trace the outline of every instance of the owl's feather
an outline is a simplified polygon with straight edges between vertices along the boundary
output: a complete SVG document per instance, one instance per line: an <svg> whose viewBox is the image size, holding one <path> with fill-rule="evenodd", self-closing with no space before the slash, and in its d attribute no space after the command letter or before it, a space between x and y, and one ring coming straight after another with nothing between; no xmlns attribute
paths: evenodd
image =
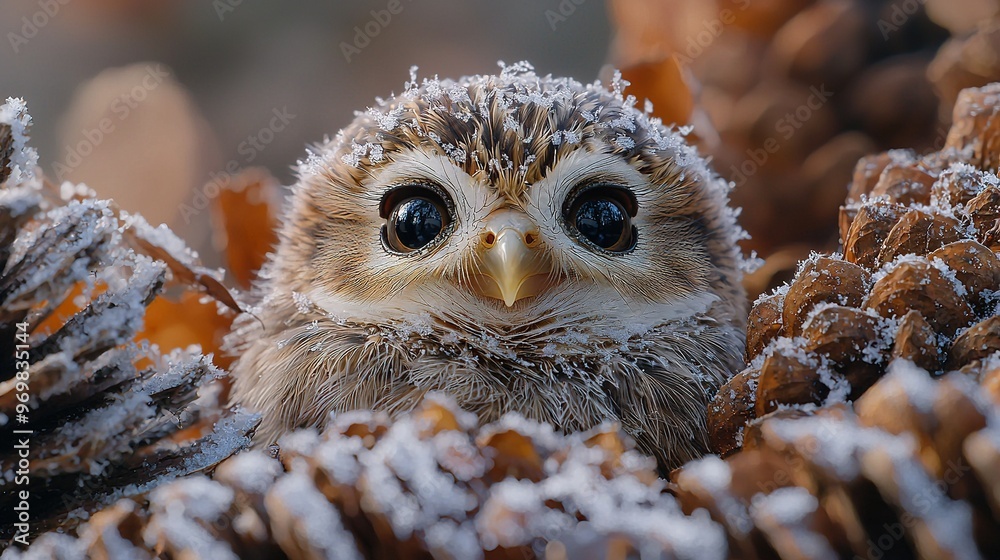
<svg viewBox="0 0 1000 560"><path fill-rule="evenodd" d="M323 425L331 413L366 407L398 412L410 409L429 391L444 391L488 422L512 410L570 432L615 420L666 469L705 451L705 406L718 387L743 363L745 304L737 263L739 230L726 197L727 187L677 132L635 108L616 79L611 88L534 75L529 65L517 64L496 75L408 83L402 94L380 102L301 162L277 249L262 274L254 317L246 317L232 340L239 340L235 399L265 414L257 442L268 444L293 427ZM507 208L536 225L549 281L543 292L508 305L469 289L485 265L476 249L486 219ZM380 205L386 192L403 184L432 184L446 192L454 204L454 224L447 238L423 253L403 256L386 250L379 235L386 222ZM638 233L634 248L616 255L588 248L567 234L563 213L567 197L581 183L611 183L630 190L639 207L632 222Z"/></svg>

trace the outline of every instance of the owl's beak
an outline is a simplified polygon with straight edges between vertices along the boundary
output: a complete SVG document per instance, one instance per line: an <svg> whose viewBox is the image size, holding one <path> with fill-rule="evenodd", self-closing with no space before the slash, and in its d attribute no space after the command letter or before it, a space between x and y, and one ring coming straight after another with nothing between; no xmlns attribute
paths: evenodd
<svg viewBox="0 0 1000 560"><path fill-rule="evenodd" d="M478 250L483 274L479 275L474 287L481 295L502 300L510 308L518 300L538 295L549 283L551 267L542 250L537 228L528 217L521 212L513 210L500 210L488 216L486 227L481 235Z"/></svg>

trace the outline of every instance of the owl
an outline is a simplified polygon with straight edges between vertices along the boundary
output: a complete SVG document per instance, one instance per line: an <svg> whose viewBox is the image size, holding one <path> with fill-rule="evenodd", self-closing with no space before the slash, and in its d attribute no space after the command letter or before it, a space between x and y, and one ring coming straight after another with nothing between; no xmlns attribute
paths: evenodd
<svg viewBox="0 0 1000 560"><path fill-rule="evenodd" d="M401 94L378 101L333 138L313 147L299 165L280 231L280 241L260 275L251 313L240 319L229 341L237 355L233 400L264 415L255 441L266 446L296 427L322 427L334 413L357 409L383 410L392 415L412 409L430 392L446 393L486 423L513 411L566 432L583 430L614 421L665 470L706 452L706 405L722 383L742 366L746 310L737 245L741 233L727 199L728 187L685 140L683 132L664 125L624 93L620 74L608 85L537 75L528 63L502 66L499 74L418 81L414 69Z"/></svg>

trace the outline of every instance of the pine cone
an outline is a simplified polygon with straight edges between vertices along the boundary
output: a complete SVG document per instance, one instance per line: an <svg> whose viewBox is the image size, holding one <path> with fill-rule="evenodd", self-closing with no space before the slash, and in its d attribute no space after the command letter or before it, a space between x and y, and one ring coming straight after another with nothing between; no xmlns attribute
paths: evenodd
<svg viewBox="0 0 1000 560"><path fill-rule="evenodd" d="M6 469L0 480L0 549L13 543L24 544L38 532L53 529L69 530L94 511L123 497L145 492L166 480L208 469L249 443L249 437L258 417L218 408L220 370L196 351L175 351L163 356L156 347L135 339L143 327L144 311L168 283L189 291L196 284L224 291L170 233L151 229L140 217L119 215L113 204L68 191L66 201L36 173L37 156L25 143L29 119L19 99L0 107L0 240L0 425L5 445L0 451L0 460Z"/></svg>
<svg viewBox="0 0 1000 560"><path fill-rule="evenodd" d="M741 558L887 557L954 558L996 557L1000 552L1000 498L996 468L1000 452L1000 261L994 229L998 223L996 115L1000 113L1000 84L961 93L945 149L921 158L902 150L864 158L858 164L847 203L841 210L842 255L815 255L803 263L792 282L756 301L748 325L748 367L720 390L708 413L713 448L727 460L709 458L685 466L676 477L677 494L686 511L703 506L727 529L731 549Z"/></svg>
<svg viewBox="0 0 1000 560"><path fill-rule="evenodd" d="M702 507L726 529L731 557L743 559L770 558L798 559L835 558L1000 558L1000 432L1000 355L995 355L937 379L907 360L894 360L887 373L851 407L831 404L819 409L783 409L758 420L746 431L744 449L725 460L712 456L688 464L676 475L674 489L686 513Z"/></svg>
<svg viewBox="0 0 1000 560"><path fill-rule="evenodd" d="M116 551L128 551L128 558L153 558L157 553L177 558L526 558L544 555L551 558L601 558L635 556L641 551L657 551L661 558L725 558L723 530L702 514L684 515L656 475L654 460L640 456L615 428L607 425L583 434L560 436L549 428L513 414L494 424L475 429L476 419L443 397L431 397L415 412L391 423L383 413L355 412L339 416L322 436L309 431L292 434L280 442L280 463L257 450L241 454L220 466L213 479L192 477L159 487L149 495L148 504L125 500L94 516L76 539L47 533L28 553L44 554L59 549L63 558L112 558Z"/></svg>
<svg viewBox="0 0 1000 560"><path fill-rule="evenodd" d="M998 84L965 91L959 98L946 148L921 158L902 150L864 158L858 163L847 204L841 208L842 255L814 256L803 263L791 283L758 299L751 310L748 328L747 368L723 387L710 411L709 422L715 450L725 456L739 448L745 423L789 404L822 404L832 398L856 399L881 376L892 359L907 359L936 375L968 367L1000 350L998 307L1000 303L1000 220L1000 181L992 170L1000 161Z"/></svg>

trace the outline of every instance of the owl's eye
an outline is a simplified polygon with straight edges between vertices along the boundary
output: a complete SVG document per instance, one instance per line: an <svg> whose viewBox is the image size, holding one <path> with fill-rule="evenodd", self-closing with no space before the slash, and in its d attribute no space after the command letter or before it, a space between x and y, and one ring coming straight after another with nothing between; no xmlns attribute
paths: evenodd
<svg viewBox="0 0 1000 560"><path fill-rule="evenodd" d="M388 248L399 253L412 253L425 247L437 239L447 230L451 220L448 206L444 198L444 194L435 189L422 186L407 186L390 191L383 200L381 214L388 221L383 230L383 238Z"/></svg>
<svg viewBox="0 0 1000 560"><path fill-rule="evenodd" d="M631 220L637 211L635 197L626 189L614 186L600 185L581 188L577 194L567 199L567 205L564 211L564 219L572 235L586 244L608 252L616 253L630 251L634 246L637 234Z"/></svg>

